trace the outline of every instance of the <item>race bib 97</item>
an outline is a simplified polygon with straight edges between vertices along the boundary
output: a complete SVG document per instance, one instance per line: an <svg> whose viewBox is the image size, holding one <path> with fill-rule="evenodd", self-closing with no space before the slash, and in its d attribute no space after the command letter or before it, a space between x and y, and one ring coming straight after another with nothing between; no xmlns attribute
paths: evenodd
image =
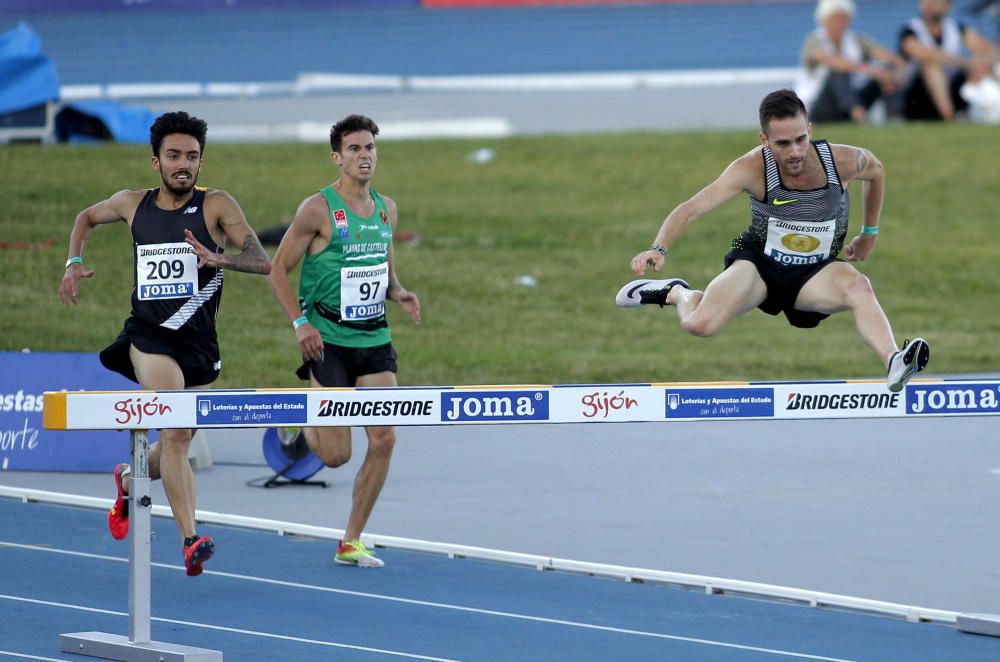
<svg viewBox="0 0 1000 662"><path fill-rule="evenodd" d="M770 218L768 222L768 231L764 251L767 256L785 266L793 266L815 264L821 262L829 257L836 228L836 219L820 222L801 223Z"/></svg>
<svg viewBox="0 0 1000 662"><path fill-rule="evenodd" d="M346 321L368 320L380 317L384 314L384 305L388 284L388 262L371 266L345 267L341 269L341 318Z"/></svg>
<svg viewBox="0 0 1000 662"><path fill-rule="evenodd" d="M139 300L153 300L191 297L196 293L198 284L197 269L197 258L191 246L183 242L142 245L137 247L136 280Z"/></svg>

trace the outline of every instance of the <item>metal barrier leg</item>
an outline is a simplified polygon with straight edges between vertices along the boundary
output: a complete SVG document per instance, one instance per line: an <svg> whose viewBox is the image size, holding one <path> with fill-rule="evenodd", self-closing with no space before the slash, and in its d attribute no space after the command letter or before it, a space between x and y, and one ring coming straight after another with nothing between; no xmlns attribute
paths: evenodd
<svg viewBox="0 0 1000 662"><path fill-rule="evenodd" d="M129 577L129 637L98 632L69 633L60 635L60 649L65 652L127 662L223 662L222 651L151 641L151 499L149 495L150 481L148 470L148 432L143 430L132 431L132 471L129 483L130 550Z"/></svg>

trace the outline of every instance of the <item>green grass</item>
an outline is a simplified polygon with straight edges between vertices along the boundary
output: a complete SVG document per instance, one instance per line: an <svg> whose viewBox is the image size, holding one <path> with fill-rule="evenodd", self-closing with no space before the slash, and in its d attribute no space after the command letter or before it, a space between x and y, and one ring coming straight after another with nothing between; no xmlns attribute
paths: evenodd
<svg viewBox="0 0 1000 662"><path fill-rule="evenodd" d="M392 304L389 314L404 384L560 383L847 378L880 375L882 366L858 338L849 315L836 315L814 330L792 329L784 320L753 311L712 339L696 339L681 332L670 310L617 310L612 297L630 275L628 259L649 243L665 214L716 176L727 163L756 144L752 131L674 134L645 133L519 138L494 141L382 142L376 185L399 203L401 229L417 231L421 241L396 245L401 281L422 298L424 324L417 328ZM887 165L888 179L879 243L871 260L859 267L869 275L898 336L923 335L933 345L932 373L949 373L1000 369L996 214L998 208L997 129L978 126L899 125L879 128L840 126L818 127L817 137L869 147ZM99 351L116 336L127 313L132 282L130 242L125 224L98 227L85 251L85 261L98 275L82 284L80 306L63 308L57 294L72 220L79 210L121 189L156 186L147 148L124 146L18 146L0 147L3 184L0 241L36 243L54 239L51 248L0 248L0 350ZM209 145L200 183L232 192L257 230L289 221L299 201L331 180L335 174L322 145ZM225 368L218 387L298 386L294 334L260 276L229 273L219 322ZM749 223L748 202L741 197L692 225L671 253L667 270L701 288L718 272L729 241ZM470 165L463 157L482 145L496 149L495 162ZM851 237L860 223L860 188L854 184ZM514 285L516 277L527 274L539 280L535 289Z"/></svg>

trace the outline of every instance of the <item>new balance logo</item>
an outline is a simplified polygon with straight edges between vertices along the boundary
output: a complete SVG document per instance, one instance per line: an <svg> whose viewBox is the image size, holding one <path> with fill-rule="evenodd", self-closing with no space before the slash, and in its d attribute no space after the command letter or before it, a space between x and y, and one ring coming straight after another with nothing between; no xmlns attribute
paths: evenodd
<svg viewBox="0 0 1000 662"><path fill-rule="evenodd" d="M183 214L192 214L197 213L199 207L195 206L194 207L190 207L186 208Z"/></svg>

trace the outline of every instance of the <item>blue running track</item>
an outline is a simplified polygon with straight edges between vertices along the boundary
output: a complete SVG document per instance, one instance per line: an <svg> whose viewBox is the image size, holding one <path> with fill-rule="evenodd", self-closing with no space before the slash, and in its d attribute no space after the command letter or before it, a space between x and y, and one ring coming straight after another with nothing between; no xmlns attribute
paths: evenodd
<svg viewBox="0 0 1000 662"><path fill-rule="evenodd" d="M200 533L215 536L219 551L200 578L186 577L172 520L153 518L152 637L158 641L222 650L226 660L380 660L413 659L470 660L661 660L710 661L817 660L994 661L1000 658L1000 640L959 633L952 627L728 596L716 596L659 585L634 583L393 549L378 550L388 565L380 571L334 565L331 543L220 526L200 526ZM127 635L127 544L109 538L105 512L0 498L0 659L92 659L59 651L59 633L89 631Z"/></svg>

